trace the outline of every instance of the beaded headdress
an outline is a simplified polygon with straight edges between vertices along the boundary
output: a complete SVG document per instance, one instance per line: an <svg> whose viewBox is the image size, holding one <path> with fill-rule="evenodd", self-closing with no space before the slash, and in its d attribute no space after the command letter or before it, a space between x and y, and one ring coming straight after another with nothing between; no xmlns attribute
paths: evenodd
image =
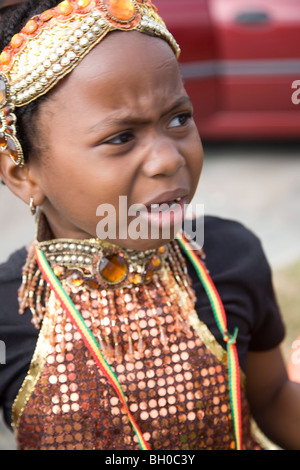
<svg viewBox="0 0 300 470"><path fill-rule="evenodd" d="M45 11L29 20L19 33L14 35L9 44L0 55L0 150L7 150L14 163L19 166L24 165L24 155L16 134L16 118L14 111L16 107L21 107L30 103L46 93L54 87L56 83L73 70L86 54L110 32L115 30L128 31L134 30L161 38L168 42L178 58L180 51L179 46L158 14L157 9L150 0L67 0L61 2L54 8Z"/></svg>

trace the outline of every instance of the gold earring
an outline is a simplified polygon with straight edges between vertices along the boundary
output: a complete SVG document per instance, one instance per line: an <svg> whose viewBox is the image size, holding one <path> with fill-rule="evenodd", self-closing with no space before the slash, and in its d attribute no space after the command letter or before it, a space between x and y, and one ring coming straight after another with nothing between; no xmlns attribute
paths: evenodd
<svg viewBox="0 0 300 470"><path fill-rule="evenodd" d="M29 207L30 206L31 215L34 216L36 213L36 206L34 204L34 200L32 196L30 199Z"/></svg>

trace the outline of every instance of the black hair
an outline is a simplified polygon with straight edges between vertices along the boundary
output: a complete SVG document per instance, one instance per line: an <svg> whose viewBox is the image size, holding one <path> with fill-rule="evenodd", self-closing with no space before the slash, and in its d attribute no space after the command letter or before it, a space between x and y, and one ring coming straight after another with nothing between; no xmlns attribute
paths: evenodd
<svg viewBox="0 0 300 470"><path fill-rule="evenodd" d="M7 8L1 17L0 24L0 51L2 51L9 43L12 37L22 29L30 18L56 6L60 2L57 0L45 0L39 1L33 0L29 0L17 6ZM38 153L38 144L37 127L35 124L35 120L40 103L46 98L43 96L34 101L28 105L15 109L15 113L17 120L16 127L18 139L22 147L25 161L28 161L29 155L33 155Z"/></svg>

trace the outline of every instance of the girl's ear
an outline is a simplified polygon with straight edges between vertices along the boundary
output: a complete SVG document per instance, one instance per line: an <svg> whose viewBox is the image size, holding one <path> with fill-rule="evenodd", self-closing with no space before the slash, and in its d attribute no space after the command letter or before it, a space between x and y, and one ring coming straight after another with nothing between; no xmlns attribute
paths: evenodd
<svg viewBox="0 0 300 470"><path fill-rule="evenodd" d="M13 193L27 204L29 205L32 198L35 206L40 206L44 201L45 197L36 179L34 170L32 172L30 165L26 164L22 167L16 166L6 151L0 151L0 177L5 184Z"/></svg>

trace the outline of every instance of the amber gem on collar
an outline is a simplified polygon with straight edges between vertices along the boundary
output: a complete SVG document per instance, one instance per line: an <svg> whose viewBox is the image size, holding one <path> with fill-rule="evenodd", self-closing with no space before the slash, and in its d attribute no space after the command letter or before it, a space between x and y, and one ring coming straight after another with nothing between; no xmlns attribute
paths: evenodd
<svg viewBox="0 0 300 470"><path fill-rule="evenodd" d="M168 246L162 246L158 249L145 251L123 250L115 245L95 239L89 240L57 240L38 243L50 263L55 274L60 280L67 279L68 284L75 289L80 288L84 283L86 287L94 288L97 285L104 288L110 287L114 287L118 288L122 287L135 286L150 282L155 274L163 267L165 259L168 253Z"/></svg>

